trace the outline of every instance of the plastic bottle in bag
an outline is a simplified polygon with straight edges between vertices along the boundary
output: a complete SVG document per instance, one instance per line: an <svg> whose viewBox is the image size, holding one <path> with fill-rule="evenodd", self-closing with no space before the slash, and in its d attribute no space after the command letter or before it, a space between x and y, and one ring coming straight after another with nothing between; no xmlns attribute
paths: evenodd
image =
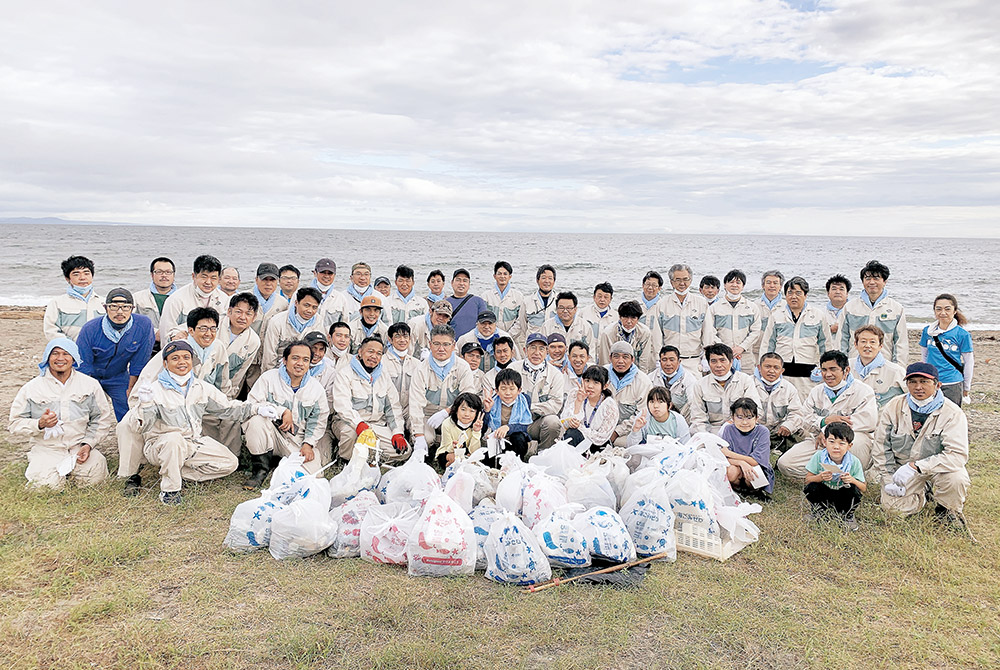
<svg viewBox="0 0 1000 670"><path fill-rule="evenodd" d="M431 576L436 577L466 575L474 573L476 562L476 540L471 519L455 500L443 492L434 492L426 500L418 520L412 530L407 543L408 575L413 576Z"/></svg>

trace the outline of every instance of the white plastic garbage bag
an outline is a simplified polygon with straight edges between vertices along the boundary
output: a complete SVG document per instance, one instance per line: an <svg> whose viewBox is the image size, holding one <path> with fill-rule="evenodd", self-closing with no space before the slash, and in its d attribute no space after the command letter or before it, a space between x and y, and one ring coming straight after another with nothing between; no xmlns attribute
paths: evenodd
<svg viewBox="0 0 1000 670"><path fill-rule="evenodd" d="M492 500L487 499L476 506L470 514L476 538L477 550L476 570L485 570L486 564L485 544L493 522L502 517L502 510L495 505Z"/></svg>
<svg viewBox="0 0 1000 670"><path fill-rule="evenodd" d="M413 576L429 576L436 577L466 575L474 573L476 562L476 543L473 523L469 516L453 498L443 492L434 492L426 500L419 518L409 537L406 549L408 561L408 575Z"/></svg>
<svg viewBox="0 0 1000 670"><path fill-rule="evenodd" d="M676 560L676 536L674 528L674 513L671 506L670 497L667 491L668 477L662 476L640 489L622 505L620 515L635 544L637 556L649 556L665 552L669 552L665 560L672 561Z"/></svg>
<svg viewBox="0 0 1000 670"><path fill-rule="evenodd" d="M241 552L248 552L267 547L270 541L273 517L275 513L285 509L286 505L275 501L272 494L265 489L260 497L240 503L233 512L229 529L223 544L231 549Z"/></svg>
<svg viewBox="0 0 1000 670"><path fill-rule="evenodd" d="M532 529L539 541L542 550L553 567L575 568L589 566L592 560L585 536L572 523L573 515L583 511L580 505L570 504L561 507L539 522Z"/></svg>
<svg viewBox="0 0 1000 670"><path fill-rule="evenodd" d="M620 563L636 560L636 549L633 541L620 516L611 507L596 507L578 515L573 520L574 527L582 533L592 556L598 556Z"/></svg>
<svg viewBox="0 0 1000 670"><path fill-rule="evenodd" d="M530 458L528 462L532 465L542 469L549 475L562 479L566 479L570 473L581 469L587 461L583 454L589 446L580 445L573 447L568 440L561 440Z"/></svg>
<svg viewBox="0 0 1000 670"><path fill-rule="evenodd" d="M330 488L328 479L309 476L309 485L301 490L301 494L284 509L273 514L272 530L269 546L270 553L276 559L299 558L322 552L332 545L336 537L337 527L329 515L330 497Z"/></svg>
<svg viewBox="0 0 1000 670"><path fill-rule="evenodd" d="M591 461L586 467L591 468L605 476L616 496L616 509L624 502L623 494L626 482L631 473L625 457L615 454L607 454L601 453L593 456Z"/></svg>
<svg viewBox="0 0 1000 670"><path fill-rule="evenodd" d="M376 494L370 490L364 490L342 504L333 508L329 513L331 518L337 525L336 539L327 551L328 556L335 558L348 558L360 556L360 538L362 522L370 509L379 505Z"/></svg>
<svg viewBox="0 0 1000 670"><path fill-rule="evenodd" d="M690 470L681 470L668 482L666 490L670 498L670 503L675 516L675 523L689 523L702 527L708 535L720 532L716 518L716 497L704 475Z"/></svg>
<svg viewBox="0 0 1000 670"><path fill-rule="evenodd" d="M373 489L380 479L380 472L378 467L368 465L367 460L369 452L368 448L362 443L356 443L348 463L340 473L331 478L331 502L332 508L338 507L364 490Z"/></svg>
<svg viewBox="0 0 1000 670"><path fill-rule="evenodd" d="M506 511L492 524L485 548L487 565L485 577L498 582L525 585L535 584L551 578L551 568L534 534L511 512Z"/></svg>
<svg viewBox="0 0 1000 670"><path fill-rule="evenodd" d="M470 513L473 507L473 497L475 486L475 482L473 476L468 472L460 470L451 477L444 486L444 493L450 497L456 502L466 514Z"/></svg>
<svg viewBox="0 0 1000 670"><path fill-rule="evenodd" d="M300 494L303 488L308 486L311 476L304 468L304 457L296 451L280 459L279 463L271 475L269 489L273 494L275 501L287 504L296 499Z"/></svg>
<svg viewBox="0 0 1000 670"><path fill-rule="evenodd" d="M413 500L413 490L439 490L441 486L440 478L433 468L425 463L426 447L415 446L410 456L403 465L390 470L383 475L379 483L377 492L384 503L403 502L409 502Z"/></svg>
<svg viewBox="0 0 1000 670"><path fill-rule="evenodd" d="M567 494L565 485L559 479L544 473L536 473L528 479L523 491L523 500L521 518L529 528L533 528L535 524L548 516L558 508L567 504Z"/></svg>
<svg viewBox="0 0 1000 670"><path fill-rule="evenodd" d="M617 496L606 476L600 472L592 464L582 469L569 474L566 481L567 501L580 504L586 509L597 507L607 507L613 509L617 508Z"/></svg>
<svg viewBox="0 0 1000 670"><path fill-rule="evenodd" d="M480 448L467 456L458 456L460 450L456 450L456 460L446 469L442 479L442 484L446 485L452 476L459 471L467 472L472 476L475 484L473 492L473 505L477 505L485 498L494 498L501 473L496 469L490 468L483 463L487 453L485 449Z"/></svg>
<svg viewBox="0 0 1000 670"><path fill-rule="evenodd" d="M735 506L721 506L717 508L717 519L722 531L722 538L731 542L735 548L741 549L759 539L759 527L752 521L746 518L748 514L762 512L762 507L758 504L741 503Z"/></svg>
<svg viewBox="0 0 1000 670"><path fill-rule="evenodd" d="M406 502L396 502L370 508L361 525L360 546L362 559L377 563L407 565L406 547L408 539L419 516L419 510Z"/></svg>
<svg viewBox="0 0 1000 670"><path fill-rule="evenodd" d="M532 475L540 470L536 467L523 463L514 452L504 452L500 457L501 470L502 476L496 488L496 502L498 506L517 515L522 513L524 487Z"/></svg>

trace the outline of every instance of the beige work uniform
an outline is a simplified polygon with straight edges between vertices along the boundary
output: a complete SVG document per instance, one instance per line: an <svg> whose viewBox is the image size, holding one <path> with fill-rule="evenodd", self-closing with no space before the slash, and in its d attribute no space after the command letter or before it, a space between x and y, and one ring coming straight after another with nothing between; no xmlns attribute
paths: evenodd
<svg viewBox="0 0 1000 670"><path fill-rule="evenodd" d="M750 398L760 408L762 404L753 378L741 371L734 371L723 387L711 374L701 377L694 387L690 401L690 433L693 435L699 432L717 433L722 426L731 418L731 404L741 398Z"/></svg>
<svg viewBox="0 0 1000 670"><path fill-rule="evenodd" d="M277 407L280 413L287 409L292 413L293 431L287 432L279 429L273 421L258 415L249 416L242 422L249 453L255 455L271 453L281 456L286 456L300 451L304 443L315 448L315 458L303 465L308 472L315 472L324 465L319 446L328 427L329 408L326 391L317 379L308 376L304 378L296 392L281 376L281 368L264 372L249 393L247 402L258 403L269 403Z"/></svg>

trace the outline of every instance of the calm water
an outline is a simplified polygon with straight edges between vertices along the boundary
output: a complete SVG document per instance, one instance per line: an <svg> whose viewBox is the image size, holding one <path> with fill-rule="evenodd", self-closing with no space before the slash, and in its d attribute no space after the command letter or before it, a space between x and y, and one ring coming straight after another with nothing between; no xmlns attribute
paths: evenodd
<svg viewBox="0 0 1000 670"><path fill-rule="evenodd" d="M493 262L503 258L514 265L514 285L526 292L534 288L534 271L540 264L551 263L557 268L557 290L573 290L582 300L588 300L596 283L609 280L616 290L614 304L639 296L642 276L650 268L664 275L671 264L683 261L693 268L696 280L707 273L721 277L733 267L748 273L748 294L759 295L759 276L765 269L778 268L788 277L799 274L811 283L810 301L825 304L824 282L833 274L844 273L855 283L851 296L861 290L857 272L865 262L876 257L891 268L890 292L906 306L911 323L931 321L931 301L940 292L953 292L975 328L1000 328L1000 305L984 287L994 285L1000 239L949 239L845 237L594 234L396 232L388 231L9 224L0 226L4 243L0 255L3 277L0 304L39 305L66 289L58 263L71 254L85 255L96 262L96 287L101 294L118 285L135 290L149 285L148 262L159 254L173 258L178 267L178 284L187 283L192 261L199 254L210 253L240 270L244 286L249 286L258 262L293 263L307 275L318 257L329 256L338 264L337 287L345 287L351 264L361 259L373 266L373 276L384 274L392 278L397 264L404 263L416 269L418 290L425 294L424 278L431 269L441 268L449 279L454 268L465 267L472 273L473 292L481 292L491 283Z"/></svg>

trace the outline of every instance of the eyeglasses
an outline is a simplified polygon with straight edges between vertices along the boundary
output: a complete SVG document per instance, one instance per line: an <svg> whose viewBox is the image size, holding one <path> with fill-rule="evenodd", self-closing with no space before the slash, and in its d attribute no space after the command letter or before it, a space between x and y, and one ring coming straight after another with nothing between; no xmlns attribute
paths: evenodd
<svg viewBox="0 0 1000 670"><path fill-rule="evenodd" d="M170 276L175 274L175 270L154 270L151 274L158 276Z"/></svg>
<svg viewBox="0 0 1000 670"><path fill-rule="evenodd" d="M198 332L202 334L212 332L210 333L215 333L219 330L217 326L198 326L194 328Z"/></svg>
<svg viewBox="0 0 1000 670"><path fill-rule="evenodd" d="M105 304L106 308L111 311L120 312L127 312L132 310L134 306L130 304Z"/></svg>
<svg viewBox="0 0 1000 670"><path fill-rule="evenodd" d="M557 307L556 310L560 312L570 312L572 311L576 308L572 306L567 307L563 306L565 307Z"/></svg>
<svg viewBox="0 0 1000 670"><path fill-rule="evenodd" d="M250 317L256 314L252 311L239 310L237 309L232 311L234 316L246 317Z"/></svg>

